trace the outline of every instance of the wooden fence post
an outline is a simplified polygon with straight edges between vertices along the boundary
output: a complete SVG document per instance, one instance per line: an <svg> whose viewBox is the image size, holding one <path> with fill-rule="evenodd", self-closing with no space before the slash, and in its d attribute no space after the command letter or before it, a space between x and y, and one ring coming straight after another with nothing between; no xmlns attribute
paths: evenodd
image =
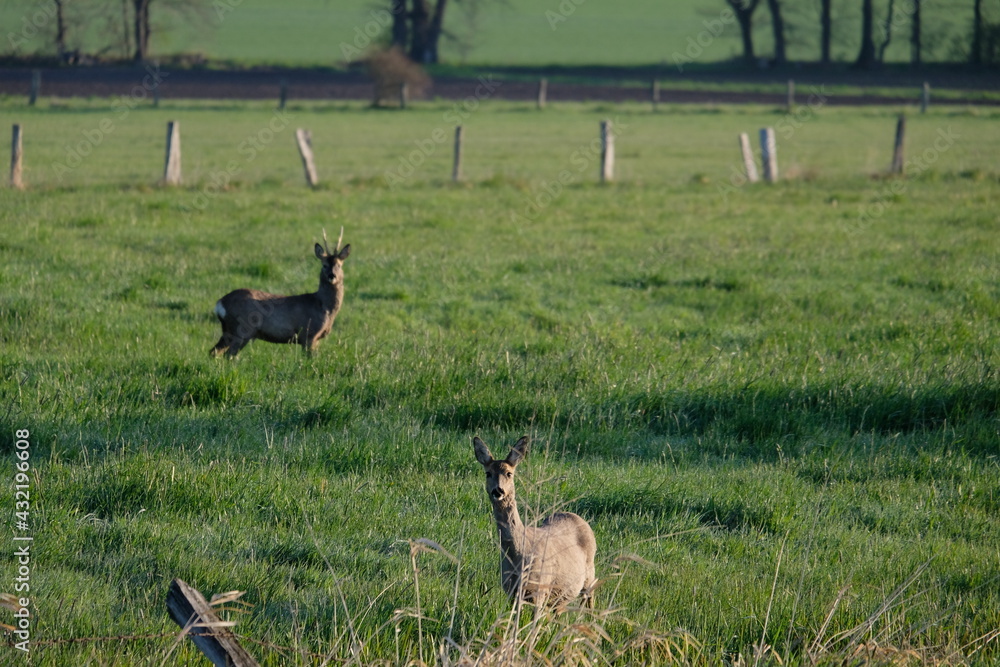
<svg viewBox="0 0 1000 667"><path fill-rule="evenodd" d="M614 137L612 123L609 119L600 122L601 153L600 176L600 182L605 183L613 180L614 164Z"/></svg>
<svg viewBox="0 0 1000 667"><path fill-rule="evenodd" d="M217 667L258 667L259 663L240 645L235 635L227 629L200 592L190 586L181 579L175 579L171 582L166 601L167 609L172 620L183 628L188 629L190 638L202 653Z"/></svg>
<svg viewBox="0 0 1000 667"><path fill-rule="evenodd" d="M308 186L315 188L318 183L318 178L315 166L314 161L311 143L311 132L307 130L299 128L295 133L296 141L303 165Z"/></svg>
<svg viewBox="0 0 1000 667"><path fill-rule="evenodd" d="M793 79L789 79L787 83L787 101L786 103L787 111L790 112L794 110L795 100L795 83Z"/></svg>
<svg viewBox="0 0 1000 667"><path fill-rule="evenodd" d="M402 82L399 87L399 104L401 109L406 109L408 104L408 97L409 93L408 86L407 82Z"/></svg>
<svg viewBox="0 0 1000 667"><path fill-rule="evenodd" d="M21 126L18 124L13 124L12 131L11 163L10 186L16 189L23 189L24 186L22 178L22 159L23 155Z"/></svg>
<svg viewBox="0 0 1000 667"><path fill-rule="evenodd" d="M536 105L538 109L545 109L547 98L547 78L541 78L538 85Z"/></svg>
<svg viewBox="0 0 1000 667"><path fill-rule="evenodd" d="M905 129L905 115L901 114L898 119L896 130L892 164L891 169L891 173L896 174L903 174L904 168L904 151Z"/></svg>
<svg viewBox="0 0 1000 667"><path fill-rule="evenodd" d="M745 174L749 183L759 182L759 178L751 147L750 139L747 133L741 133L739 136L739 141Z"/></svg>
<svg viewBox="0 0 1000 667"><path fill-rule="evenodd" d="M168 121L167 126L167 135L165 168L163 181L165 185L180 185L182 180L181 159L181 149L179 127L179 122L175 121Z"/></svg>
<svg viewBox="0 0 1000 667"><path fill-rule="evenodd" d="M454 150L454 156L452 176L452 182L459 182L461 179L462 146L463 134L463 126L460 125L455 127Z"/></svg>
<svg viewBox="0 0 1000 667"><path fill-rule="evenodd" d="M930 87L929 82L925 81L922 86L921 105L921 113L926 113L930 103Z"/></svg>
<svg viewBox="0 0 1000 667"><path fill-rule="evenodd" d="M765 180L772 183L778 181L778 171L775 134L773 128L762 128L760 131L760 138L762 161L762 166Z"/></svg>
<svg viewBox="0 0 1000 667"><path fill-rule="evenodd" d="M31 89L30 88L29 106L34 106L40 92L41 80L41 71L35 68L32 72Z"/></svg>
<svg viewBox="0 0 1000 667"><path fill-rule="evenodd" d="M657 79L653 79L651 86L651 97L652 109L656 113L658 105L660 101L660 84Z"/></svg>

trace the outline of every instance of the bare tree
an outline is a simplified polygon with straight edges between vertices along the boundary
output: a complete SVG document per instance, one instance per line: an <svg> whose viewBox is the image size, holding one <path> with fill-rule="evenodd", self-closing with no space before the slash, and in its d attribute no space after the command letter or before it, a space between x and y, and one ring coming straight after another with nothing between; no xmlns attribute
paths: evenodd
<svg viewBox="0 0 1000 667"><path fill-rule="evenodd" d="M877 59L878 63L883 63L885 52L891 42L894 22L895 0L889 0L888 3L886 18L883 24L883 29L882 40L877 49Z"/></svg>
<svg viewBox="0 0 1000 667"><path fill-rule="evenodd" d="M142 62L147 59L149 46L149 38L151 33L150 24L150 6L153 0L133 0L133 25L135 45L133 60L137 62Z"/></svg>
<svg viewBox="0 0 1000 667"><path fill-rule="evenodd" d="M390 10L393 16L392 29L392 43L407 52L411 60L423 64L430 64L439 62L439 46L442 36L456 43L467 53L471 46L471 38L467 35L458 34L453 30L446 30L444 26L445 16L450 4L448 0L389 0ZM479 8L488 0L454 0L454 4L464 11L465 32L471 32L475 30Z"/></svg>
<svg viewBox="0 0 1000 667"><path fill-rule="evenodd" d="M402 49L405 49L408 34L406 4L406 0L391 0L392 32L391 38L392 45L398 46Z"/></svg>
<svg viewBox="0 0 1000 667"><path fill-rule="evenodd" d="M121 10L122 30L122 44L123 58L128 56L128 55L131 50L131 43L129 25L129 0L122 0Z"/></svg>
<svg viewBox="0 0 1000 667"><path fill-rule="evenodd" d="M55 15L56 21L56 35L55 37L57 54L61 57L67 52L66 41L66 27L65 6L66 0L53 0L55 5L56 11Z"/></svg>
<svg viewBox="0 0 1000 667"><path fill-rule="evenodd" d="M743 60L749 64L753 64L755 61L752 30L753 26L753 15L757 8L760 0L725 0L733 11L741 30L741 34L743 49Z"/></svg>
<svg viewBox="0 0 1000 667"><path fill-rule="evenodd" d="M983 27L982 0L974 0L973 9L973 15L972 36L970 56L970 64L978 66L982 64L983 60Z"/></svg>
<svg viewBox="0 0 1000 667"><path fill-rule="evenodd" d="M767 0L768 7L771 17L772 28L774 43L774 63L780 65L786 63L786 49L785 26L781 11L780 0Z"/></svg>
<svg viewBox="0 0 1000 667"><path fill-rule="evenodd" d="M874 26L874 15L873 0L862 0L862 22L861 45L858 57L855 62L856 67L867 68L872 67L876 61L876 52L873 34Z"/></svg>
<svg viewBox="0 0 1000 667"><path fill-rule="evenodd" d="M179 21L198 27L209 26L209 19L214 6L202 0L150 0L131 0L131 13L129 13L128 0L123 0L121 19L124 24L131 23L131 35L134 40L132 58L135 62L142 62L148 59L150 52L150 41L153 34L168 32ZM113 12L112 3L99 3L102 12ZM154 22L153 16L154 8L157 17ZM127 47L129 40L126 34L125 41Z"/></svg>
<svg viewBox="0 0 1000 667"><path fill-rule="evenodd" d="M832 22L832 0L821 0L820 5L821 40L821 63L825 65L831 62Z"/></svg>
<svg viewBox="0 0 1000 667"><path fill-rule="evenodd" d="M437 49L444 14L447 4L447 0L438 0L432 9L430 0L412 0L412 10L410 14L411 31L410 52L410 58L414 61L420 63L438 63L438 53Z"/></svg>

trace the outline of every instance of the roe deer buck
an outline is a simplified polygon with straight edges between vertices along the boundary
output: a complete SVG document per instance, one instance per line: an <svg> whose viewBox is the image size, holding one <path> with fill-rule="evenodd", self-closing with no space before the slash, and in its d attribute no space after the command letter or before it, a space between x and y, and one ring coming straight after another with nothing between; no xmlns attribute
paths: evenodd
<svg viewBox="0 0 1000 667"><path fill-rule="evenodd" d="M596 583L594 562L596 547L594 533L586 521L575 513L555 512L537 527L525 526L520 519L515 498L514 471L527 452L528 437L518 440L504 460L494 460L486 444L478 436L473 439L476 458L484 467L486 474L486 488L500 536L501 560L501 581L503 589L513 602L529 601L539 609L549 605L561 611L568 602L582 595L585 607L593 608L593 590Z"/></svg>
<svg viewBox="0 0 1000 667"><path fill-rule="evenodd" d="M245 345L255 338L274 343L298 343L307 352L312 352L320 340L329 334L344 297L344 277L342 265L350 252L350 244L341 248L343 228L335 252L329 252L325 231L323 235L324 245L315 244L315 253L322 263L318 290L313 293L290 296L280 296L252 289L238 289L227 294L216 303L215 312L222 325L222 336L210 352L213 357L223 353L234 358Z"/></svg>

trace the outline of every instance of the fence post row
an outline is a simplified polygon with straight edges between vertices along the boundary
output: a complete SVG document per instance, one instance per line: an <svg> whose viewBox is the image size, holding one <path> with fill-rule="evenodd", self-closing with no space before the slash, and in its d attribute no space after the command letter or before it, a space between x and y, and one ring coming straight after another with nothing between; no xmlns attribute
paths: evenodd
<svg viewBox="0 0 1000 667"><path fill-rule="evenodd" d="M181 185L182 181L182 160L179 121L167 121L166 151L163 184L169 186ZM599 169L600 183L613 182L615 156L613 126L610 120L600 121L601 155ZM779 179L775 133L773 128L760 128L761 163L764 181L775 182ZM294 134L303 165L307 184L315 189L319 182L311 142L311 132L300 127ZM23 133L21 124L12 124L10 183L12 188L23 189ZM900 114L897 122L890 174L904 174L906 114ZM753 183L760 181L748 133L739 133L739 141L743 169L748 182ZM452 181L457 182L462 180L464 126L455 126ZM651 86L651 96L654 106L659 101L659 84L654 79ZM929 83L923 83L923 111L927 106L929 95ZM400 87L400 102L405 107L407 85L403 83ZM542 78L539 90L539 102L543 100L546 80ZM794 82L789 79L789 103L793 100ZM286 83L282 80L282 104L285 96Z"/></svg>
<svg viewBox="0 0 1000 667"><path fill-rule="evenodd" d="M773 128L762 128L760 131L760 138L762 162L762 166L765 180L772 183L778 181L778 171L775 133Z"/></svg>
<svg viewBox="0 0 1000 667"><path fill-rule="evenodd" d="M181 185L181 148L180 141L179 122L175 121L168 121L167 126L166 157L165 164L164 177L163 181L165 185Z"/></svg>

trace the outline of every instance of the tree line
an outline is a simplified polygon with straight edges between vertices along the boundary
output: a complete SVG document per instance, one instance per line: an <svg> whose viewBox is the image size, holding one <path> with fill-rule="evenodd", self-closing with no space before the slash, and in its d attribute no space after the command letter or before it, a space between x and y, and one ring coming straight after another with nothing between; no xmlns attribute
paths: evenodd
<svg viewBox="0 0 1000 667"><path fill-rule="evenodd" d="M939 9L944 6L959 13L967 12L970 27L965 59L972 65L993 64L1000 62L1000 23L987 21L982 0L963 0L956 2L941 0L888 0L878 9L873 0L766 0L774 46L772 61L776 64L786 63L789 29L786 17L790 12L807 13L802 10L817 9L819 43L818 62L825 65L832 62L832 45L834 41L835 12L858 3L861 15L860 47L853 63L860 68L871 68L884 62L886 51L895 36L901 34L909 42L910 64L920 66L924 61L925 41L924 12L929 4ZM742 59L749 64L757 61L753 36L755 14L762 4L760 0L724 0L733 13L741 31Z"/></svg>
<svg viewBox="0 0 1000 667"><path fill-rule="evenodd" d="M939 7L947 2L958 11L968 11L971 26L966 60L973 65L1000 63L1000 23L986 21L982 0L887 0L878 16L874 0L766 0L774 46L772 62L779 65L786 63L790 32L806 30L804 16L817 9L819 44L818 62L825 65L832 63L832 49L836 14L860 2L861 20L860 49L854 62L859 67L870 68L884 62L885 52L896 35L904 29L910 45L910 63L916 66L923 64L925 33L923 27L924 5L933 4ZM438 63L439 41L443 38L458 39L457 35L446 31L444 19L450 0L391 0L389 8L393 18L391 42L406 52L412 60L422 63ZM753 38L757 10L763 4L761 0L722 0L731 10L740 30L743 61L754 65L758 61ZM454 0L454 4L474 13L488 0ZM565 15L564 5L571 9L583 4L584 0L562 0L557 7ZM791 23L787 18L790 13L798 19Z"/></svg>
<svg viewBox="0 0 1000 667"><path fill-rule="evenodd" d="M963 44L953 44L953 50L963 52L961 59L973 65L1000 63L1000 21L987 19L985 3L998 4L998 0L880 0L877 7L875 0L715 0L732 12L732 19L739 26L742 62L755 65L760 61L754 41L754 29L767 20L759 10L766 5L774 47L769 62L779 65L786 63L789 43L807 33L818 37L817 61L823 65L833 63L832 47L838 37L844 40L843 29L838 29L838 19L846 13L860 10L860 45L853 64L866 69L884 62L885 54L893 39L909 41L910 63L917 67L925 61L925 12L928 7L960 17L964 12L969 29ZM44 0L32 4L43 14L44 23L59 57L71 63L81 55L71 47L71 35L96 34L104 45L94 56L143 61L149 58L150 40L154 32L166 32L171 22L204 27L219 23L243 0ZM509 0L379 0L392 19L385 41L403 51L414 63L431 64L439 62L441 40L449 40L464 54L474 48L476 31L481 22L481 11L488 3L501 4ZM565 12L563 5L573 11L586 0L553 0L549 3ZM19 36L16 30L8 35L9 44L17 48ZM542 15L542 5L534 5ZM158 21L150 19L155 11Z"/></svg>

